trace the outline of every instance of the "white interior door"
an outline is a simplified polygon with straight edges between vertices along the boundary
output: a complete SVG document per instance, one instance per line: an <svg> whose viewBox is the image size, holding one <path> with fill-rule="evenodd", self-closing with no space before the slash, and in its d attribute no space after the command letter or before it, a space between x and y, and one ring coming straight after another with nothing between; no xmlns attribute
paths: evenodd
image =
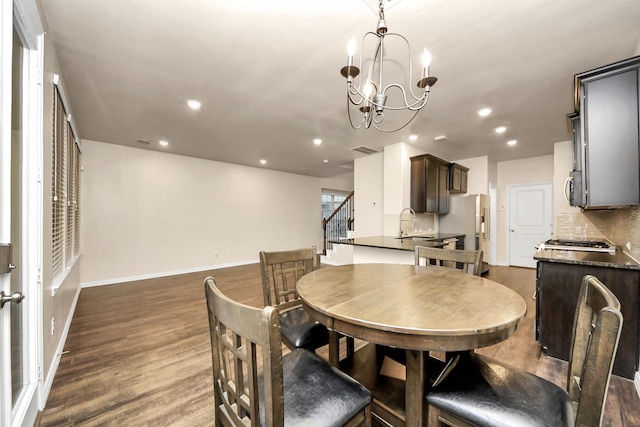
<svg viewBox="0 0 640 427"><path fill-rule="evenodd" d="M533 257L536 251L535 246L551 237L553 229L552 184L536 184L532 185L517 185L509 187L509 265L535 268L535 263Z"/></svg>
<svg viewBox="0 0 640 427"><path fill-rule="evenodd" d="M0 294L2 300L0 314L0 427L32 425L39 406L37 367L41 360L38 335L41 330L39 309L41 299L38 282L40 261L37 254L41 252L41 235L39 226L33 227L34 213L41 215L41 199L37 175L40 162L34 153L41 153L42 137L42 89L41 85L42 65L42 31L34 0L16 0L15 2L3 1L0 11L0 110L2 114L0 125L0 242L2 246L0 260ZM33 17L37 18L37 26L33 25Z"/></svg>

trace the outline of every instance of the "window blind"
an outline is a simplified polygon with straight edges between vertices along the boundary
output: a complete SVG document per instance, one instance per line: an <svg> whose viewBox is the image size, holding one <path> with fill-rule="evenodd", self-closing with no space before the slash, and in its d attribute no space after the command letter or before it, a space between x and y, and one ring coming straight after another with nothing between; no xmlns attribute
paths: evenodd
<svg viewBox="0 0 640 427"><path fill-rule="evenodd" d="M52 271L54 276L60 273L79 252L79 175L80 153L71 124L69 122L63 98L56 84L54 88L53 105L52 190Z"/></svg>

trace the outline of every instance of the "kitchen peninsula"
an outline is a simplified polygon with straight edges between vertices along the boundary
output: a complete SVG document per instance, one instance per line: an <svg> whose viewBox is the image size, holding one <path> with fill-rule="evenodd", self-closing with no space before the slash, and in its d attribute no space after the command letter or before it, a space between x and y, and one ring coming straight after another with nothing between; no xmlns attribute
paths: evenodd
<svg viewBox="0 0 640 427"><path fill-rule="evenodd" d="M442 247L455 246L455 249L464 249L465 234L452 233L434 233L436 234L407 236L402 238L390 236L375 236L343 239L331 241L335 250L341 254L343 262L356 264L365 263L383 263L414 264L414 252L416 246Z"/></svg>

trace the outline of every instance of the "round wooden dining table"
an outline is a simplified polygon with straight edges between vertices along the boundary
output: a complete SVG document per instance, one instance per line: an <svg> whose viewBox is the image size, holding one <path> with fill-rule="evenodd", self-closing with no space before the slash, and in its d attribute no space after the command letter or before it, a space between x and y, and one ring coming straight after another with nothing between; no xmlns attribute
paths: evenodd
<svg viewBox="0 0 640 427"><path fill-rule="evenodd" d="M526 315L527 307L522 297L514 291L499 283L450 268L396 264L354 264L332 267L325 267L303 276L297 283L297 289L303 305L310 315L325 325L332 331L372 343L406 350L406 377L404 403L404 421L407 426L423 426L426 421L427 407L424 397L428 351L455 351L470 350L498 343L506 339L516 331L518 323ZM337 344L329 349L331 363L338 365Z"/></svg>

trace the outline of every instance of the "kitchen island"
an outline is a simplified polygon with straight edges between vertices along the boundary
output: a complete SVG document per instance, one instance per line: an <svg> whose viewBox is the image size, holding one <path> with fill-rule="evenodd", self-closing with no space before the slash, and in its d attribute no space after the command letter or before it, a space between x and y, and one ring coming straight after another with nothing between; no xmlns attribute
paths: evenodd
<svg viewBox="0 0 640 427"><path fill-rule="evenodd" d="M547 354L568 361L572 334L574 314L582 278L588 274L595 276L607 286L619 299L624 322L612 373L632 380L638 368L638 359L640 355L640 315L640 263L628 256L618 249L615 254L560 250L541 250L533 256L537 260L536 293L536 338Z"/></svg>
<svg viewBox="0 0 640 427"><path fill-rule="evenodd" d="M381 263L414 264L414 252L416 246L443 247L450 245L455 245L455 249L464 249L464 234L448 233L437 233L428 235L418 235L399 238L391 236L376 236L342 239L331 242L335 251L340 254L340 260L345 263L359 264L364 263Z"/></svg>

